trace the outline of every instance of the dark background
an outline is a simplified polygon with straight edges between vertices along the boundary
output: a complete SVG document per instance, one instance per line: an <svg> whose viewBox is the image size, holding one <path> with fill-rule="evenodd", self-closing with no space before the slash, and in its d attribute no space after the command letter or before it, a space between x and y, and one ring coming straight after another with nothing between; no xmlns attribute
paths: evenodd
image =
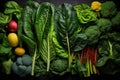
<svg viewBox="0 0 120 80"><path fill-rule="evenodd" d="M1 69L0 72L0 80L100 80L98 79L103 80L120 80L119 76L120 76L119 74L113 75L106 75L102 74L98 75L92 75L91 77L83 78L85 77L80 77L77 75L65 74L67 75L61 76L55 76L51 77L47 75L43 76L40 76L36 78L36 77L29 76L29 75L25 77L21 78L14 74L7 75L1 72ZM60 4L65 3L69 3L73 5L73 6L79 4L86 3L84 4L89 4L89 6L91 2L95 0L35 0L40 3L43 2L50 2L54 4L58 7ZM4 6L7 1L11 1L9 0L0 0L0 12L3 12L4 10ZM20 6L24 6L24 5L27 0L13 0L20 4ZM116 4L118 7L118 9L120 9L119 4L119 2L116 2L119 0L113 0ZM102 2L106 1L108 0L96 0Z"/></svg>

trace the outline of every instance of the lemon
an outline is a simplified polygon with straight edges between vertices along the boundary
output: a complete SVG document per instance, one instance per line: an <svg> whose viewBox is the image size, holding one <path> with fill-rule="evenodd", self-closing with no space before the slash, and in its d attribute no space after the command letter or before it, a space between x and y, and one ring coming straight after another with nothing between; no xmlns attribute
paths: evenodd
<svg viewBox="0 0 120 80"><path fill-rule="evenodd" d="M19 56L21 56L25 54L25 49L20 47L16 47L18 48L15 48L15 54Z"/></svg>
<svg viewBox="0 0 120 80"><path fill-rule="evenodd" d="M9 33L8 36L8 40L11 46L14 47L18 46L18 37L16 33Z"/></svg>

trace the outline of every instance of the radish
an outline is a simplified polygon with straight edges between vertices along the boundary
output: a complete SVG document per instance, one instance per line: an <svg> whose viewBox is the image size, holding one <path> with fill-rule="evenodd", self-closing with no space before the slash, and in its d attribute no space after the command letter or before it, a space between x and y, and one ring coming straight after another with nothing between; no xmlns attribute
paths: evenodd
<svg viewBox="0 0 120 80"><path fill-rule="evenodd" d="M11 32L16 32L18 29L18 25L16 21L15 20L11 20L8 24L8 30Z"/></svg>

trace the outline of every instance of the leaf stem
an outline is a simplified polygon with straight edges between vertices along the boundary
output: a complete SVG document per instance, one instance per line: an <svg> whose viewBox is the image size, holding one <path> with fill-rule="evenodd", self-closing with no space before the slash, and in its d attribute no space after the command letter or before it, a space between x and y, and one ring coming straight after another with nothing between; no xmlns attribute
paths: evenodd
<svg viewBox="0 0 120 80"><path fill-rule="evenodd" d="M66 33L67 43L68 52L68 56L69 58L68 59L69 63L68 68L70 69L72 59L71 61L71 57L70 50L70 45L68 35L68 33Z"/></svg>
<svg viewBox="0 0 120 80"><path fill-rule="evenodd" d="M48 57L47 62L47 72L49 72L50 64L50 49L49 45L50 47L49 42L49 33L48 36L47 40L48 42L47 41L48 45L48 52L47 59Z"/></svg>
<svg viewBox="0 0 120 80"><path fill-rule="evenodd" d="M31 75L34 76L34 70L35 66L36 54L37 48L36 46L35 50L32 61L32 68Z"/></svg>
<svg viewBox="0 0 120 80"><path fill-rule="evenodd" d="M112 46L111 42L108 40L108 42L110 50L109 49L110 53L110 57L111 56L113 55Z"/></svg>

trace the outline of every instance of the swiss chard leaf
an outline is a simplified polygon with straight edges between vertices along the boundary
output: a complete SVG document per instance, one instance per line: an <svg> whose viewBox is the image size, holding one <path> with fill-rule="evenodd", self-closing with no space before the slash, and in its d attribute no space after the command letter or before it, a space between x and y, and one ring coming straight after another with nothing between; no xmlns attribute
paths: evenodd
<svg viewBox="0 0 120 80"><path fill-rule="evenodd" d="M62 45L67 51L68 47L67 38L69 40L70 48L73 48L74 43L76 39L78 27L79 27L79 23L77 17L77 16L73 7L72 6L72 5L65 3L61 5L60 5L56 13L55 18L56 24L55 29L57 34L57 38L61 46Z"/></svg>

